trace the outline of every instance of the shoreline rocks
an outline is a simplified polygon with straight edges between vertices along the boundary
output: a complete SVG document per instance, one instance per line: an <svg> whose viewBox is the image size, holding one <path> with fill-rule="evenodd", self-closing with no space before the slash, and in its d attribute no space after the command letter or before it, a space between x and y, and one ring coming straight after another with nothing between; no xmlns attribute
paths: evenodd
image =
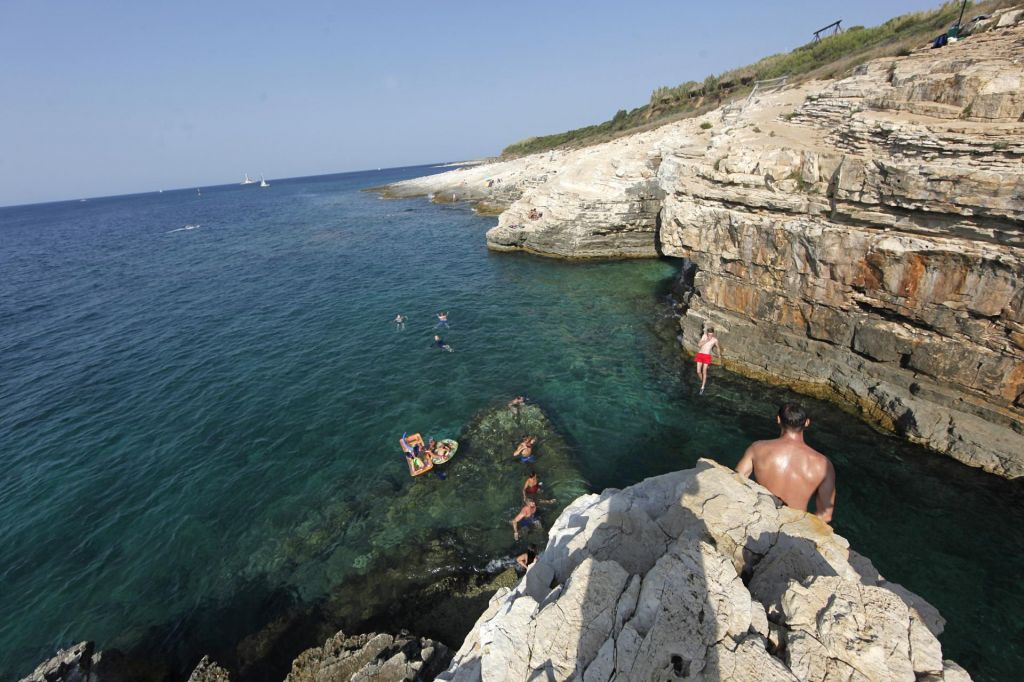
<svg viewBox="0 0 1024 682"><path fill-rule="evenodd" d="M1024 37L1024 9L1002 10L990 28L948 47L870 61L843 80L805 83L729 105L709 113L583 149L555 151L397 183L389 192L445 195L507 207L487 237L488 248L570 259L668 256L683 259L689 269L680 322L684 351L693 352L705 324L715 324L724 348L726 369L840 403L876 426L1007 479L1024 476L1024 95L1024 66L1018 57Z"/></svg>
<svg viewBox="0 0 1024 682"><path fill-rule="evenodd" d="M440 680L466 682L481 680L580 679L589 682L642 679L767 680L969 680L969 676L953 662L944 660L938 639L945 623L937 611L918 596L880 576L870 562L813 515L787 508L764 488L707 459L695 468L648 479L629 488L580 497L567 508L553 526L547 548L514 589L500 589Z"/></svg>

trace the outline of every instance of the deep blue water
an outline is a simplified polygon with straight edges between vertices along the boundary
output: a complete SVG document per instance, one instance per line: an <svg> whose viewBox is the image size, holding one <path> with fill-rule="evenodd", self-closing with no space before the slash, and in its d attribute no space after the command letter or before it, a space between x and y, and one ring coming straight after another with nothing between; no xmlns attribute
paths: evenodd
<svg viewBox="0 0 1024 682"><path fill-rule="evenodd" d="M773 436L772 414L789 393L713 371L709 392L698 398L692 366L679 358L665 290L677 267L668 261L577 264L485 251L483 234L495 221L458 206L436 206L422 200L386 201L359 189L432 171L418 168L273 181L271 189L233 186L0 209L0 648L0 679L21 677L56 648L84 639L129 649L156 631L169 632L167 650L175 648L175 631L215 618L250 619L257 630L263 609L251 585L281 587L309 602L340 588L384 540L360 538L358 521L331 551L294 562L289 540L325 532L309 514L331 497L360 500L395 485L410 486L394 439L405 429L454 434L483 407L524 393L548 412L572 445L577 463L593 489L624 486L647 476L690 466L702 455L733 465L750 440ZM905 584L937 606L949 621L944 650L980 679L1013 679L1024 652L1024 597L1016 582L1024 567L1024 498L1021 488L876 432L831 406L804 398L815 419L808 440L836 462L839 488L835 526L891 580ZM421 527L397 527L385 542L413 547L428 525L445 524L445 516L424 515ZM430 349L436 310L451 310L451 329L442 332L457 352ZM481 544L479 561L513 551ZM404 331L390 323L399 311L410 318Z"/></svg>

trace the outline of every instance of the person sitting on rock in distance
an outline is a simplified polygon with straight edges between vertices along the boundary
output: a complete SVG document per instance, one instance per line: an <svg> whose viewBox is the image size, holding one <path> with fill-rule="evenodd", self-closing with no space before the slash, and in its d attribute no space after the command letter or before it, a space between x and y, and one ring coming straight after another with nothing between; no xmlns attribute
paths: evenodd
<svg viewBox="0 0 1024 682"><path fill-rule="evenodd" d="M518 413L519 408L525 404L525 398L522 396L518 396L512 399L508 404L509 409L514 413Z"/></svg>
<svg viewBox="0 0 1024 682"><path fill-rule="evenodd" d="M536 561L537 553L537 549L536 545L531 543L526 552L516 557L516 562L525 569L527 568Z"/></svg>
<svg viewBox="0 0 1024 682"><path fill-rule="evenodd" d="M532 499L528 499L520 511L511 522L513 528L514 538L517 542L519 538L519 526L526 528L536 525L537 527L542 528L539 519L536 518L537 506L536 502Z"/></svg>
<svg viewBox="0 0 1024 682"><path fill-rule="evenodd" d="M769 440L757 441L749 446L736 467L736 471L744 477L749 477L752 472L757 481L789 506L801 510L806 510L811 497L816 493L816 515L826 523L831 522L835 503L836 477L834 467L828 458L805 444L803 432L812 423L805 411L797 404L787 403L780 407L776 420L780 427L780 437Z"/></svg>
<svg viewBox="0 0 1024 682"><path fill-rule="evenodd" d="M527 462L532 461L533 448L538 438L530 436L526 436L518 445L512 456L514 458L521 457L523 462Z"/></svg>

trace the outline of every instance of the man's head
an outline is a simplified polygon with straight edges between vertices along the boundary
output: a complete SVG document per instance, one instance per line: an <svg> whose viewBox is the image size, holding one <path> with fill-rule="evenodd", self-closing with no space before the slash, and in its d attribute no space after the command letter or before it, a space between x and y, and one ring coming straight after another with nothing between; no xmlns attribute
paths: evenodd
<svg viewBox="0 0 1024 682"><path fill-rule="evenodd" d="M434 338L435 341L438 341L442 338L438 335L435 335Z"/></svg>
<svg viewBox="0 0 1024 682"><path fill-rule="evenodd" d="M786 403L781 406L777 415L777 421L784 431L797 432L801 432L810 425L810 420L803 408L799 405L795 403Z"/></svg>
<svg viewBox="0 0 1024 682"><path fill-rule="evenodd" d="M714 327L709 325L706 329L706 334L713 335L715 334L715 330Z"/></svg>
<svg viewBox="0 0 1024 682"><path fill-rule="evenodd" d="M534 471L530 471L528 478L531 479L537 478L537 473Z"/></svg>

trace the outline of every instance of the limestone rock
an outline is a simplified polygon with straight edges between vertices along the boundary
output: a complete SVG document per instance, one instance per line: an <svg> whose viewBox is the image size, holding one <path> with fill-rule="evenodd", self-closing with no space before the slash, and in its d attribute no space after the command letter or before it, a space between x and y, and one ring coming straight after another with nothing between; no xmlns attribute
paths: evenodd
<svg viewBox="0 0 1024 682"><path fill-rule="evenodd" d="M394 682L431 679L446 666L452 654L443 644L426 639L418 639L404 632L394 636L386 634L366 634L349 637L340 631L322 646L306 650L293 661L292 669L284 682Z"/></svg>
<svg viewBox="0 0 1024 682"><path fill-rule="evenodd" d="M1010 478L1024 475L1024 68L1019 56L1024 37L1024 7L1003 8L970 27L970 37L945 48L873 60L842 80L805 82L703 115L582 149L553 151L408 181L387 189L399 195L428 192L505 208L486 240L490 249L527 251L562 258L672 256L685 259L688 268L680 296L682 345L692 352L705 322L714 322L724 345L745 350L724 360L730 370L847 404L875 424L970 465Z"/></svg>
<svg viewBox="0 0 1024 682"><path fill-rule="evenodd" d="M207 656L204 656L188 678L188 682L230 682L230 677L227 671L220 667Z"/></svg>
<svg viewBox="0 0 1024 682"><path fill-rule="evenodd" d="M712 462L702 459L697 468L648 479L627 489L586 496L570 504L553 524L548 545L517 588L497 594L440 680L474 681L547 679L598 682L659 679L751 680L885 680L956 679L960 669L942 658L940 645L929 627L941 629L941 617L918 596L881 578L868 560L850 550L847 542L814 516L785 507L763 488ZM540 599L538 589L528 587L530 573L545 566L558 585ZM657 557L637 559L636 545L626 541L633 533L656 539Z"/></svg>

